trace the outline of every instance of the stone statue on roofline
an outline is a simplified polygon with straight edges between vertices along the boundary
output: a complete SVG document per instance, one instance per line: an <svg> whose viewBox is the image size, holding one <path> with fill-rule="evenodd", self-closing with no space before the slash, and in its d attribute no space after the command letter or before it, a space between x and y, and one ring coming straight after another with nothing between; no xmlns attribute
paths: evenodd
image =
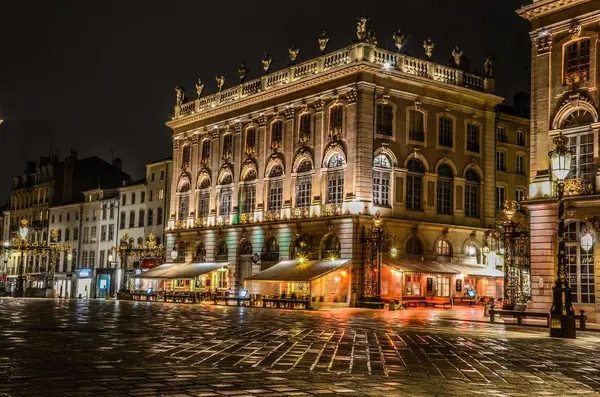
<svg viewBox="0 0 600 397"><path fill-rule="evenodd" d="M176 86L175 88L176 94L176 106L181 106L186 101L185 92L184 88L180 86Z"/></svg>
<svg viewBox="0 0 600 397"><path fill-rule="evenodd" d="M204 84L200 78L199 77L197 81L195 84L196 91L198 98L200 98L204 90L205 85Z"/></svg>

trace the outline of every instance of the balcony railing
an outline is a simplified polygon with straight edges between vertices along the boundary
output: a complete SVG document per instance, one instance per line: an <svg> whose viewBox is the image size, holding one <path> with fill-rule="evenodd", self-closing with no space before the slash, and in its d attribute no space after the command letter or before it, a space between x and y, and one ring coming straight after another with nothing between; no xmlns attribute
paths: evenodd
<svg viewBox="0 0 600 397"><path fill-rule="evenodd" d="M292 210L292 218L295 219L299 219L306 218L310 217L310 207L297 207Z"/></svg>
<svg viewBox="0 0 600 397"><path fill-rule="evenodd" d="M342 49L287 68L241 84L214 94L199 98L175 107L175 120L192 114L205 112L218 106L238 101L250 96L303 79L360 61L382 66L389 70L395 70L400 72L470 89L480 91L486 90L484 78L473 74L466 73L461 70L445 66L406 55L384 50L364 43L359 43Z"/></svg>
<svg viewBox="0 0 600 397"><path fill-rule="evenodd" d="M252 223L253 223L255 218L253 212L248 212L250 213L241 213L239 217L239 223L243 224Z"/></svg>
<svg viewBox="0 0 600 397"><path fill-rule="evenodd" d="M590 182L584 179L566 179L564 185L564 192L565 196L581 196L594 194L594 185Z"/></svg>
<svg viewBox="0 0 600 397"><path fill-rule="evenodd" d="M321 216L335 216L342 215L342 204L335 204L330 203L326 204L321 205Z"/></svg>
<svg viewBox="0 0 600 397"><path fill-rule="evenodd" d="M207 227L208 225L208 218L206 217L201 217L197 219L194 222L195 227Z"/></svg>
<svg viewBox="0 0 600 397"><path fill-rule="evenodd" d="M264 216L263 217L264 221L273 221L280 220L281 218L281 211L279 210L270 210L264 212Z"/></svg>

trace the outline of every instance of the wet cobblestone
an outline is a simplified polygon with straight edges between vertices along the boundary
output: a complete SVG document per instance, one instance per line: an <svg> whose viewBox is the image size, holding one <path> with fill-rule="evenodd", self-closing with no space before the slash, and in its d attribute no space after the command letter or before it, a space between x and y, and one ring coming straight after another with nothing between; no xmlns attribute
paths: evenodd
<svg viewBox="0 0 600 397"><path fill-rule="evenodd" d="M432 310L412 310L397 312L346 309L305 312L294 312L219 306L107 301L65 301L0 299L0 396L319 396L339 395L356 396L537 396L600 395L600 332L580 332L576 340L549 339L544 329L461 322L438 316Z"/></svg>

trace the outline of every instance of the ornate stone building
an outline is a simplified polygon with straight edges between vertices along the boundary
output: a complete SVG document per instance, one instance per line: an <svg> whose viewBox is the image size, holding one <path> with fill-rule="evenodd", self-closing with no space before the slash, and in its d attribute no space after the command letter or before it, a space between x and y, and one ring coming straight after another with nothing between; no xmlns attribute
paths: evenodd
<svg viewBox="0 0 600 397"><path fill-rule="evenodd" d="M355 44L327 54L325 34L318 42L325 55L297 64L297 52L290 50L290 68L271 72L268 54L263 60L265 76L246 82L246 68L240 68L241 83L224 89L222 77L217 79L217 93L203 97L204 83L196 83L198 98L188 101L182 88L178 87L174 118L166 124L173 129L173 170L169 228L167 235L169 249L177 248L180 259L190 262L200 259L229 261L229 290L237 293L245 278L286 259L294 259L302 246L310 259L325 259L333 256L351 261L352 288L360 298L369 275L365 273L362 234L372 226L372 215L379 211L384 219L384 228L394 235L400 257L418 267L434 260L484 267L484 233L495 224L494 198L496 183L496 107L503 99L495 94L490 60L486 60L484 78L469 72L467 61L458 47L454 49L450 67L379 48L365 21L360 20ZM439 277L432 281L434 290L445 296L461 293L458 283ZM435 44L429 40L424 43L425 58L430 58ZM491 285L481 289L485 295L497 295L499 286ZM402 35L393 35L399 49L403 45ZM513 184L516 178L507 178L505 184Z"/></svg>
<svg viewBox="0 0 600 397"><path fill-rule="evenodd" d="M560 132L568 138L568 145L573 154L571 171L567 178L565 191L567 264L574 306L578 309L584 309L592 321L597 321L598 303L596 292L598 285L600 245L594 243L592 247L584 247L582 237L590 233L597 242L598 234L600 203L596 196L600 191L598 168L598 133L600 129L598 114L600 99L599 87L598 46L600 35L600 0L540 0L521 8L518 13L531 22L532 57L531 124L530 198L527 204L530 210L531 236L532 303L535 309L549 310L552 298L552 287L555 276L557 237L557 201L555 197L555 188L548 153L554 146L552 141Z"/></svg>

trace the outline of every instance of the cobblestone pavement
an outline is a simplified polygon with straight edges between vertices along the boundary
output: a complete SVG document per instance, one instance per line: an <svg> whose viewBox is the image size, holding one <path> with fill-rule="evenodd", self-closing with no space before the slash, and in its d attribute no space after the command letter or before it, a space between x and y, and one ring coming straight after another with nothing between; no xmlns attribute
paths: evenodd
<svg viewBox="0 0 600 397"><path fill-rule="evenodd" d="M545 329L461 322L445 317L449 311L412 309L400 312L341 309L297 312L219 306L107 301L60 301L25 299L0 299L0 396L307 396L336 395L359 396L539 396L600 395L600 332L580 332L576 340L549 339Z"/></svg>

